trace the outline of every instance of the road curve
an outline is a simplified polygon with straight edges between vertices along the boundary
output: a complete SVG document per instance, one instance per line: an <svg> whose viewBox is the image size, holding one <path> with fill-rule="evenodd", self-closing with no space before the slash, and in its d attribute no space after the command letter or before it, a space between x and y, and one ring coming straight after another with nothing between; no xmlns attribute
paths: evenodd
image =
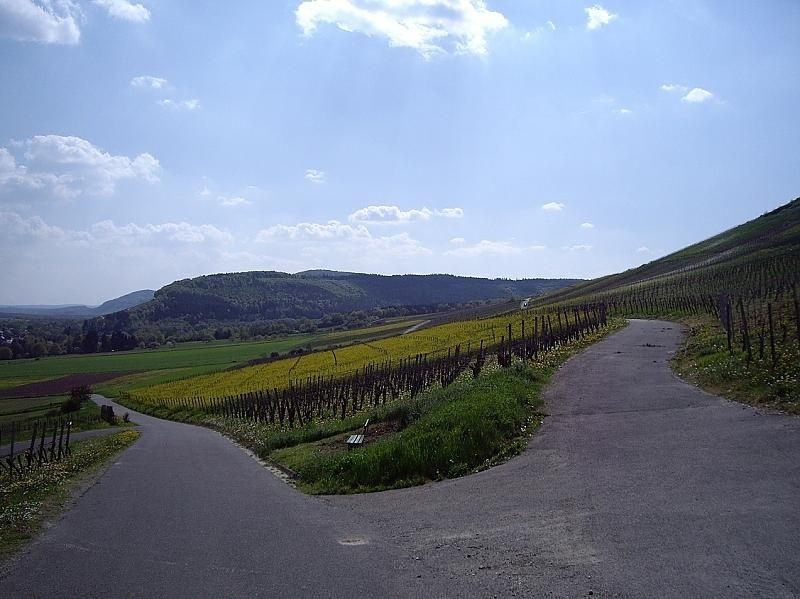
<svg viewBox="0 0 800 599"><path fill-rule="evenodd" d="M212 431L136 415L143 437L80 498L73 509L25 550L0 581L0 596L217 596L330 597L589 596L800 596L800 418L765 413L708 395L680 381L669 371L668 360L682 338L677 324L633 320L630 326L570 360L556 376L547 393L548 417L522 457L470 477L409 489L362 496L311 498L292 490L238 448Z"/></svg>
<svg viewBox="0 0 800 599"><path fill-rule="evenodd" d="M349 507L361 520L371 523L391 542L422 559L428 578L468 581L477 596L566 597L596 596L607 597L800 597L800 418L767 413L704 393L678 379L670 369L668 361L683 339L677 324L653 321L632 321L628 327L573 358L558 372L546 394L548 416L522 456L482 473L433 485L366 496L336 497L333 505Z"/></svg>

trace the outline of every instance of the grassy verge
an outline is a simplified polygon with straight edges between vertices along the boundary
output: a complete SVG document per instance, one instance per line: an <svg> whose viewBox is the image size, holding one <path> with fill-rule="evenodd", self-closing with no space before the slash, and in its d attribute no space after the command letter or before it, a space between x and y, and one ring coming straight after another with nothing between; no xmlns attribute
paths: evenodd
<svg viewBox="0 0 800 599"><path fill-rule="evenodd" d="M717 320L708 315L680 319L690 330L683 346L673 360L672 365L677 374L686 380L712 393L750 405L765 406L800 415L800 350L795 343L782 344L774 366L767 351L762 359L756 349L752 362L748 365L745 352L736 346L731 354L727 348L726 333Z"/></svg>
<svg viewBox="0 0 800 599"><path fill-rule="evenodd" d="M131 430L104 437L77 442L72 446L72 456L59 462L53 462L25 475L22 479L9 480L6 476L0 482L0 551L0 560L7 558L40 530L44 521L56 515L69 499L71 488L82 479L98 471L113 456L133 443L139 436L139 432Z"/></svg>
<svg viewBox="0 0 800 599"><path fill-rule="evenodd" d="M296 443L269 453L268 458L298 473L298 487L309 493L326 494L375 491L421 484L427 481L461 476L502 462L524 450L530 437L542 421L542 391L557 368L574 353L624 325L619 320L604 331L573 344L550 353L540 362L525 364L520 362L505 370L492 364L480 378L474 380L468 372L447 389L433 388L412 399L395 404L392 413L383 415L393 418L400 432L386 434L354 452L345 450L345 430L315 441ZM363 416L353 423L350 431L363 423Z"/></svg>
<svg viewBox="0 0 800 599"><path fill-rule="evenodd" d="M304 444L274 452L271 457L299 474L301 487L311 493L335 493L369 491L420 484L425 481L459 476L496 462L506 455L514 455L523 447L526 434L535 429L541 421L541 387L549 377L549 372L520 365L507 370L497 370L474 380L462 380L444 389L432 389L408 403L406 417L412 421L403 431L357 450L332 452L326 455L315 444Z"/></svg>

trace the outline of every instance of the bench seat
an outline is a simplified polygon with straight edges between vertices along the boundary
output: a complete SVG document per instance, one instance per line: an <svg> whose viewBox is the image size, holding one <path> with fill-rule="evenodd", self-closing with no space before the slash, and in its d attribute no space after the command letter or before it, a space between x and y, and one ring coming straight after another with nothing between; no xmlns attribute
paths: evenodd
<svg viewBox="0 0 800 599"><path fill-rule="evenodd" d="M359 445L363 444L364 440L364 435L362 434L357 434L355 435L351 435L347 440L347 444L350 445Z"/></svg>

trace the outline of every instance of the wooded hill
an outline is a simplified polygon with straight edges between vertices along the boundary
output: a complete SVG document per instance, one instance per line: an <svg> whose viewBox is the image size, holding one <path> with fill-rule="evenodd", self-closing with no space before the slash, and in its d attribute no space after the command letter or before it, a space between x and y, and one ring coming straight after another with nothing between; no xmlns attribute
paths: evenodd
<svg viewBox="0 0 800 599"><path fill-rule="evenodd" d="M537 295L575 283L575 279L526 279L520 280L488 279L447 275L400 275L390 276L329 271L311 271L296 274L268 271L248 272L211 275L177 281L157 291L153 300L128 311L132 321L154 323L178 319L192 324L206 321L241 322L282 319L319 319L330 314L381 308L408 307L417 313L437 311L448 305L453 306L482 300L521 298Z"/></svg>

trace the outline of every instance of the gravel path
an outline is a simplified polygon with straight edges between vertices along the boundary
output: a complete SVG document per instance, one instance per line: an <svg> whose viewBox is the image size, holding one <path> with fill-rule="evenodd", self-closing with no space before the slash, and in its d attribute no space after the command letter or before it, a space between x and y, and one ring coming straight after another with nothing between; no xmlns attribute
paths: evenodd
<svg viewBox="0 0 800 599"><path fill-rule="evenodd" d="M311 498L294 491L237 447L210 430L135 415L144 436L79 499L76 506L25 551L0 581L0 597L54 596L487 597L497 596L544 597L617 597L800 596L800 418L766 413L711 396L683 383L670 372L668 359L681 340L681 331L672 323L633 320L630 326L567 362L547 392L549 416L523 456L474 476L410 489L360 496Z"/></svg>

